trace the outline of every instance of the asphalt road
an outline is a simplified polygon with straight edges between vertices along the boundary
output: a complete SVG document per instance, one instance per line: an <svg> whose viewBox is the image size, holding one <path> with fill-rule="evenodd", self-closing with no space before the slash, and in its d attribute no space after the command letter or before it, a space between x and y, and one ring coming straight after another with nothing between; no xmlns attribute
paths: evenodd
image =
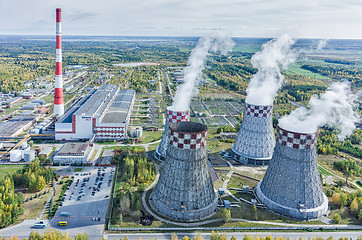
<svg viewBox="0 0 362 240"><path fill-rule="evenodd" d="M343 238L348 237L348 239L356 239L362 235L362 231L358 231L354 232L296 232L298 233L292 232L238 232L230 233L230 232L226 234L229 240L233 235L237 240L242 239L246 235L264 237L264 238L269 235L273 237L283 237L284 239L297 240L301 237L304 239L311 239L314 237L322 237L326 239L331 236L335 239ZM140 238L143 240L157 239L158 240L169 240L172 233L128 233L124 234L109 234L106 239L124 239L125 236L127 236L129 240L137 240ZM196 233L177 233L178 239L182 239L185 236L192 238L198 234ZM205 239L210 239L210 233L201 233L202 237Z"/></svg>
<svg viewBox="0 0 362 240"><path fill-rule="evenodd" d="M44 222L47 223L47 228L43 229L33 229L32 226L36 223L40 221L38 220L25 220L25 221L17 225L3 229L0 230L0 235L4 238L9 238L13 236L17 236L20 238L18 239L28 238L28 237L31 232L32 231L36 231L42 234L45 231L49 229L54 229L64 233L67 232L72 238L80 232L82 233L86 233L89 235L90 239L95 239L99 240L102 239L103 235L103 229L104 225L102 224L92 225L75 228L64 229L56 228L49 226L49 222L45 220Z"/></svg>

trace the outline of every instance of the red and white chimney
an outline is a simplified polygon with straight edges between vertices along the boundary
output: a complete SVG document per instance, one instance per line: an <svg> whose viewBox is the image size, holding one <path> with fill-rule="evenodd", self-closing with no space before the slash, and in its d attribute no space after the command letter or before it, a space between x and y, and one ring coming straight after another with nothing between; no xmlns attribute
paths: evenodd
<svg viewBox="0 0 362 240"><path fill-rule="evenodd" d="M62 60L61 39L61 9L57 7L56 12L56 63L55 76L54 107L54 116L60 116L64 114L63 92L63 88L62 69Z"/></svg>

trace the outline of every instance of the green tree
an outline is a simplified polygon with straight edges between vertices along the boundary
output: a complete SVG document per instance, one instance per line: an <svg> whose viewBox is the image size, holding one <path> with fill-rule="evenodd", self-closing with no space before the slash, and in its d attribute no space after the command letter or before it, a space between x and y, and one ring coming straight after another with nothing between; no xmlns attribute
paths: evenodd
<svg viewBox="0 0 362 240"><path fill-rule="evenodd" d="M176 233L174 231L171 235L170 240L178 240L178 237Z"/></svg>
<svg viewBox="0 0 362 240"><path fill-rule="evenodd" d="M334 223L338 224L341 220L341 216L339 214L335 214L333 218Z"/></svg>
<svg viewBox="0 0 362 240"><path fill-rule="evenodd" d="M45 178L43 176L39 176L36 183L36 190L39 191L45 188L46 184Z"/></svg>
<svg viewBox="0 0 362 240"><path fill-rule="evenodd" d="M221 216L224 223L230 222L229 221L231 217L231 213L229 209L223 208L222 208L221 212Z"/></svg>
<svg viewBox="0 0 362 240"><path fill-rule="evenodd" d="M356 215L358 214L359 206L357 198L354 198L351 203L350 205L350 209L352 213Z"/></svg>
<svg viewBox="0 0 362 240"><path fill-rule="evenodd" d="M87 233L82 234L84 233L79 233L75 236L74 240L90 240L90 239Z"/></svg>

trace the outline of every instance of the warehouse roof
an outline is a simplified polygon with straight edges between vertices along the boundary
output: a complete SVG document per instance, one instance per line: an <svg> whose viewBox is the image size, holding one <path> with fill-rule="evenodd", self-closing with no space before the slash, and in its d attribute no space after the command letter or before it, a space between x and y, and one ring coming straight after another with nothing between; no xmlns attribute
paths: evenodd
<svg viewBox="0 0 362 240"><path fill-rule="evenodd" d="M61 149L58 153L57 155L65 156L68 155L75 155L80 156L78 155L83 155L87 152L86 151L90 145L91 144L85 143L66 143Z"/></svg>
<svg viewBox="0 0 362 240"><path fill-rule="evenodd" d="M104 123L121 123L126 122L128 114L131 114L130 110L135 93L135 91L133 90L120 90L117 95L114 99L111 105L108 109L105 116L104 117L101 122Z"/></svg>

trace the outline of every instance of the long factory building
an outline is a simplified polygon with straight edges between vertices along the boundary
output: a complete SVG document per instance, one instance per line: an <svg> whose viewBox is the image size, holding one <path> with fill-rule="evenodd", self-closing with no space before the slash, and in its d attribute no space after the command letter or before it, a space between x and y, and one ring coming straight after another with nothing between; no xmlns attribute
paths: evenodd
<svg viewBox="0 0 362 240"><path fill-rule="evenodd" d="M96 140L123 140L127 135L127 129L135 100L135 90L120 90L118 86L114 85L104 85L97 89L94 89L72 106L70 110L65 113L55 124L55 140L86 140L94 138Z"/></svg>

